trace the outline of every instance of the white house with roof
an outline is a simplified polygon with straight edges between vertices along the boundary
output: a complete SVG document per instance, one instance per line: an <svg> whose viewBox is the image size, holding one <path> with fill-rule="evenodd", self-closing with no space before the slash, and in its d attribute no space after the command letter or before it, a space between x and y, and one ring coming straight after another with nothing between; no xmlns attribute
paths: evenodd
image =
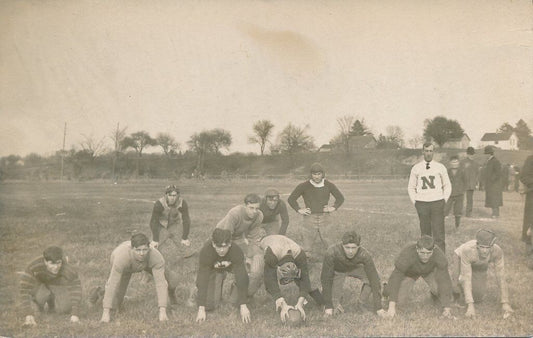
<svg viewBox="0 0 533 338"><path fill-rule="evenodd" d="M449 139L448 141L443 144L442 148L459 149L465 149L469 147L470 145L470 140L469 136L465 133L461 136L462 137Z"/></svg>
<svg viewBox="0 0 533 338"><path fill-rule="evenodd" d="M505 133L485 133L481 139L480 144L481 148L489 145L494 146L501 149L510 150L518 150L518 138L515 132L507 132Z"/></svg>

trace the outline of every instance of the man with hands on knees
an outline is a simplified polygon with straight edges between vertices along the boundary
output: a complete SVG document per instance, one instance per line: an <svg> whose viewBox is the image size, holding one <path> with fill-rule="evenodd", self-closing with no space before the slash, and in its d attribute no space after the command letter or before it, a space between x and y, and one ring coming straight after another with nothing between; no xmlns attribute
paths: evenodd
<svg viewBox="0 0 533 338"><path fill-rule="evenodd" d="M445 255L440 247L436 246L433 238L427 235L422 235L415 244L408 245L401 251L395 262L395 267L389 279L387 289L383 291L384 295L389 297L389 305L387 316L393 318L396 314L396 303L405 303L417 279L422 277L428 285L430 289L430 293L433 300L439 300L443 308L442 317L447 318L454 318L451 313L452 293L452 285L450 276L448 270L448 263Z"/></svg>
<svg viewBox="0 0 533 338"><path fill-rule="evenodd" d="M276 311L280 311L281 322L285 323L288 317L288 310L295 309L299 311L303 320L307 317L303 306L307 303L306 296L311 296L319 306L323 304L322 296L318 289L311 290L306 254L299 245L289 238L282 235L271 235L263 238L260 243L260 247L264 250L264 282L266 290L275 300ZM287 285L292 282L295 282L299 289L298 299L295 305L288 305L285 299L281 294L280 285Z"/></svg>
<svg viewBox="0 0 533 338"><path fill-rule="evenodd" d="M79 322L78 312L82 293L80 280L77 273L72 266L67 263L67 259L63 255L63 250L57 246L52 246L45 249L42 256L32 261L27 267L25 271L21 273L20 286L21 309L26 314L25 319L24 326L35 326L36 322L34 317L32 308L38 307L39 312L43 312L47 304L49 312L66 313L70 313L70 321L74 323Z"/></svg>
<svg viewBox="0 0 533 338"><path fill-rule="evenodd" d="M323 262L321 274L322 292L325 305L325 316L332 316L333 314L345 312L340 302L343 292L343 286L346 277L353 277L362 281L361 291L359 297L359 303L361 304L369 300L371 294L373 299L373 307L379 317L386 317L386 311L382 309L380 279L373 260L370 254L364 247L360 246L361 236L354 231L348 231L343 234L341 242L334 245L328 249Z"/></svg>
<svg viewBox="0 0 533 338"><path fill-rule="evenodd" d="M176 274L165 270L165 262L158 250L149 246L150 242L147 236L141 233L136 233L132 236L130 241L125 241L113 250L110 259L112 265L108 281L106 282L103 303L103 310L101 321L105 323L109 322L111 309L117 309L121 308L132 274L135 273L145 271L152 275L154 279L159 309L159 321L167 321L167 307L169 292L171 299L175 301L175 291L178 279Z"/></svg>
<svg viewBox="0 0 533 338"><path fill-rule="evenodd" d="M222 294L223 282L228 272L232 272L235 276L235 283L232 287L232 294L230 298L239 304L242 323L248 323L251 321L250 312L247 306L247 298L249 279L245 265L245 258L242 249L237 245L232 245L232 234L230 230L217 228L213 231L211 240L207 241L199 252L199 266L196 283L197 285L197 298L198 310L196 322L204 322L206 319L206 310L212 310L216 308L220 302Z"/></svg>
<svg viewBox="0 0 533 338"><path fill-rule="evenodd" d="M482 301L487 291L487 272L490 264L494 269L495 274L500 291L500 299L502 306L504 320L514 312L512 308L509 304L509 298L507 284L505 279L504 260L503 252L500 246L495 243L496 239L495 233L486 229L481 229L476 233L476 238L461 245L455 250L453 269L454 298L459 298L462 292L467 308L465 315L467 317L473 317L476 315L474 302Z"/></svg>

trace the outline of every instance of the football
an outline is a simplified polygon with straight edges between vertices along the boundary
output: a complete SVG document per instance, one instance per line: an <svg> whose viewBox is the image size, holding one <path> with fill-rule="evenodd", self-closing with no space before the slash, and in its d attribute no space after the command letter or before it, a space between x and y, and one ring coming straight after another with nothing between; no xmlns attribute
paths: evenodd
<svg viewBox="0 0 533 338"><path fill-rule="evenodd" d="M294 327L300 326L303 322L302 317L300 311L299 311L295 309L289 309L288 312L287 325Z"/></svg>

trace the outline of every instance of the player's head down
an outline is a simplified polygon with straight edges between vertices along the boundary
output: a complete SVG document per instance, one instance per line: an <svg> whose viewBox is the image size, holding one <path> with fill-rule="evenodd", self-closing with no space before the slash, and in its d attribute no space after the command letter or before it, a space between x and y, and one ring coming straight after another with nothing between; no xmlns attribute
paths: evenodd
<svg viewBox="0 0 533 338"><path fill-rule="evenodd" d="M476 242L477 246L478 254L482 259L487 257L489 255L490 251L496 240L496 234L493 232L489 230L485 229L480 229L476 234Z"/></svg>
<svg viewBox="0 0 533 338"><path fill-rule="evenodd" d="M223 257L227 254L231 246L232 235L230 230L217 228L212 232L212 245L215 250L219 256Z"/></svg>
<svg viewBox="0 0 533 338"><path fill-rule="evenodd" d="M285 285L295 280L300 279L301 275L301 270L297 267L295 263L291 261L282 264L278 266L277 270L279 278L280 284Z"/></svg>

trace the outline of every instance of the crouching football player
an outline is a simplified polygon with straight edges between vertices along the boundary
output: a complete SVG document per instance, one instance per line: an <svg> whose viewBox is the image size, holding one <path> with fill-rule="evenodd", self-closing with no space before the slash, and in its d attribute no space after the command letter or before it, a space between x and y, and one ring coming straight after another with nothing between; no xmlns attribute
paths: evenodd
<svg viewBox="0 0 533 338"><path fill-rule="evenodd" d="M176 274L165 270L165 262L162 256L158 250L149 246L150 242L147 236L141 233L137 233L132 236L130 241L125 241L113 250L110 259L112 265L108 281L105 286L105 291L103 301L103 310L101 321L106 323L110 321L110 313L111 309L119 309L122 305L130 279L133 273L145 271L152 275L154 279L159 309L159 321L167 321L168 319L166 310L169 296L171 297L171 302L176 302L175 295L175 290L178 278Z"/></svg>
<svg viewBox="0 0 533 338"><path fill-rule="evenodd" d="M373 298L374 310L380 317L384 317L387 313L382 309L381 296L381 289L380 280L373 260L369 253L364 247L360 246L361 236L354 231L348 231L342 237L342 241L332 246L328 249L323 262L321 276L322 290L325 306L325 315L330 316L336 313L341 313L345 311L340 303L343 292L343 287L346 276L362 280L361 291L359 297L359 302L366 302L372 293Z"/></svg>
<svg viewBox="0 0 533 338"><path fill-rule="evenodd" d="M476 239L467 242L458 247L455 251L453 269L453 275L454 289L456 293L455 297L462 292L464 296L465 303L467 304L466 317L475 317L475 311L474 302L479 302L483 300L487 290L487 273L489 265L493 266L495 274L500 290L500 299L505 318L509 317L513 311L509 303L508 289L505 278L504 263L504 255L500 246L495 244L496 236L491 230L480 229L476 235Z"/></svg>
<svg viewBox="0 0 533 338"><path fill-rule="evenodd" d="M245 265L245 260L244 253L238 245L232 245L232 236L231 231L217 228L213 231L211 240L207 241L200 251L199 258L199 266L196 283L197 287L197 298L198 310L196 322L202 322L206 320L206 310L211 310L217 307L221 299L222 293L223 282L226 277L227 272L232 272L235 277L235 283L232 292L236 292L236 300L240 308L241 321L245 323L250 323L250 312L247 306L247 298L249 280Z"/></svg>
<svg viewBox="0 0 533 338"><path fill-rule="evenodd" d="M446 318L452 318L451 311L451 303L453 298L452 291L452 285L448 269L448 263L445 255L440 247L436 246L433 238L427 235L422 235L416 243L406 246L400 253L395 262L395 267L389 279L388 286L388 291L382 292L389 297L389 307L387 317L394 317L396 313L396 302L403 303L407 300L416 280L421 276L429 286L431 295L434 300L438 299L443 307L442 316Z"/></svg>
<svg viewBox="0 0 533 338"><path fill-rule="evenodd" d="M42 256L32 261L27 267L25 271L21 273L20 287L21 307L25 315L24 326L32 326L37 325L34 316L34 308L36 308L41 312L45 310L46 304L49 312L65 313L70 314L70 322L79 322L78 312L82 294L81 285L77 271L71 266L67 262L63 255L62 249L58 247L52 246L45 249Z"/></svg>
<svg viewBox="0 0 533 338"><path fill-rule="evenodd" d="M284 324L288 317L288 313L290 309L295 309L299 311L303 320L305 320L306 314L303 306L307 303L306 297L311 296L319 305L323 304L322 296L318 289L311 290L306 254L299 245L289 238L282 235L271 235L263 238L260 243L260 247L264 250L264 282L267 292L275 299L276 311L281 310L280 315L281 320ZM285 299L281 294L280 285L286 285L294 281L299 288L299 295L296 304L293 306L288 305Z"/></svg>

